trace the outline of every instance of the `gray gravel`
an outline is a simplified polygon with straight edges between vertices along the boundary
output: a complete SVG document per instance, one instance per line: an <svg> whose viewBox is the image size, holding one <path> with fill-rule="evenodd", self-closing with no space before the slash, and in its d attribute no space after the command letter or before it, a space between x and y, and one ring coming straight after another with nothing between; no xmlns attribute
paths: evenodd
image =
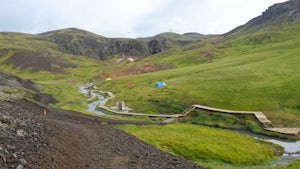
<svg viewBox="0 0 300 169"><path fill-rule="evenodd" d="M44 149L49 146L45 139L45 135L46 131L43 126L43 125L33 113L26 110L20 105L9 102L5 102L1 101L0 104L0 168L16 168L20 169L26 167L31 168L25 158L33 155L36 156L44 156L41 154L39 154L41 149Z"/></svg>

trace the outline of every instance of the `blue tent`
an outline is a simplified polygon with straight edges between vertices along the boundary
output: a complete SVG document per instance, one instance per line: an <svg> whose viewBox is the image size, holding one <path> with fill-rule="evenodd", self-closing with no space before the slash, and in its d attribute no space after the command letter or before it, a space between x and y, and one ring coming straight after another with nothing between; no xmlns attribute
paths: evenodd
<svg viewBox="0 0 300 169"><path fill-rule="evenodd" d="M154 86L156 88L157 88L167 85L165 83L161 81L157 81Z"/></svg>

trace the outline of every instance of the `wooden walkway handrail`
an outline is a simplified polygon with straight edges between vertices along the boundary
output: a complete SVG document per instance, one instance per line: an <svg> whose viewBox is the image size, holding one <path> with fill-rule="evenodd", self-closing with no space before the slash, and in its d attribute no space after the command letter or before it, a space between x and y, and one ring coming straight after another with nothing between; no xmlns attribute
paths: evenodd
<svg viewBox="0 0 300 169"><path fill-rule="evenodd" d="M215 108L199 105L193 105L191 106L197 109L200 109L210 111L218 112L222 113L235 114L252 114L256 117L258 121L264 125L264 127L272 127L274 126L270 120L268 120L268 118L262 113L264 112L252 111L238 111L230 110Z"/></svg>
<svg viewBox="0 0 300 169"><path fill-rule="evenodd" d="M276 128L270 120L265 116L263 112L255 111L239 111L222 109L209 107L208 106L198 105L197 104L193 105L186 109L180 114L166 115L168 114L155 114L135 113L127 111L118 111L113 109L106 106L105 105L108 100L114 98L115 96L110 92L106 92L109 96L109 98L104 99L103 103L97 106L100 108L106 110L110 112L122 115L144 116L152 117L156 117L169 118L171 122L172 121L176 118L183 117L187 116L190 112L196 109L200 109L208 111L219 112L219 113L238 114L251 114L255 116L259 122L263 124L265 130L272 131L285 134L297 135L300 131L300 128ZM90 87L94 87L94 83L88 86Z"/></svg>
<svg viewBox="0 0 300 169"><path fill-rule="evenodd" d="M218 112L229 113L236 114L234 113L239 114L250 114L261 113L263 112L253 111L238 111L230 110L215 108L205 106L201 105L193 105L191 106L196 108L205 110Z"/></svg>
<svg viewBox="0 0 300 169"><path fill-rule="evenodd" d="M265 130L270 131L286 134L292 135L296 135L300 132L300 128L281 128L275 127L271 121L265 116L263 112L253 111L238 111L230 110L215 108L199 105L192 105L190 108L190 110L185 110L186 114L186 115L192 110L196 109L200 109L208 111L219 112L219 113L238 114L252 114L256 117L259 122L263 124Z"/></svg>
<svg viewBox="0 0 300 169"><path fill-rule="evenodd" d="M180 114L174 114L170 115L164 114L150 114L140 113L136 113L125 111L118 111L102 105L97 106L100 108L116 114L123 115L127 115L140 116L155 117L173 118L185 117L184 116L186 115Z"/></svg>

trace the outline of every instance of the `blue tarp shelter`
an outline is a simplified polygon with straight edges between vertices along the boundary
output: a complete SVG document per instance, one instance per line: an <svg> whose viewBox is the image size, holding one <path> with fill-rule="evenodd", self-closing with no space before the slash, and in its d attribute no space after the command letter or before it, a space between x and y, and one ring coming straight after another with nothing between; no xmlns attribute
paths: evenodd
<svg viewBox="0 0 300 169"><path fill-rule="evenodd" d="M165 83L161 81L157 81L154 85L155 88L157 88L167 85Z"/></svg>

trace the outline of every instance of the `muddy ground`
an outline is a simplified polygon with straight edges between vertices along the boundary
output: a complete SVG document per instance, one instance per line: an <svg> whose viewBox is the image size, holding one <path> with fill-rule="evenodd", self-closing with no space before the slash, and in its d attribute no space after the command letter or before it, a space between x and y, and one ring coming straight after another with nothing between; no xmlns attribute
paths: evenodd
<svg viewBox="0 0 300 169"><path fill-rule="evenodd" d="M89 116L75 112L69 111L51 109L47 109L47 115L44 114L44 107L38 105L24 100L9 102L4 101L0 102L0 168L15 168L20 169L25 168L42 169L40 168L51 169L55 168L90 169L188 169L192 168L197 169L202 167L175 156L159 150L152 146L122 131L113 128L113 124L133 123L126 121L118 121Z"/></svg>

